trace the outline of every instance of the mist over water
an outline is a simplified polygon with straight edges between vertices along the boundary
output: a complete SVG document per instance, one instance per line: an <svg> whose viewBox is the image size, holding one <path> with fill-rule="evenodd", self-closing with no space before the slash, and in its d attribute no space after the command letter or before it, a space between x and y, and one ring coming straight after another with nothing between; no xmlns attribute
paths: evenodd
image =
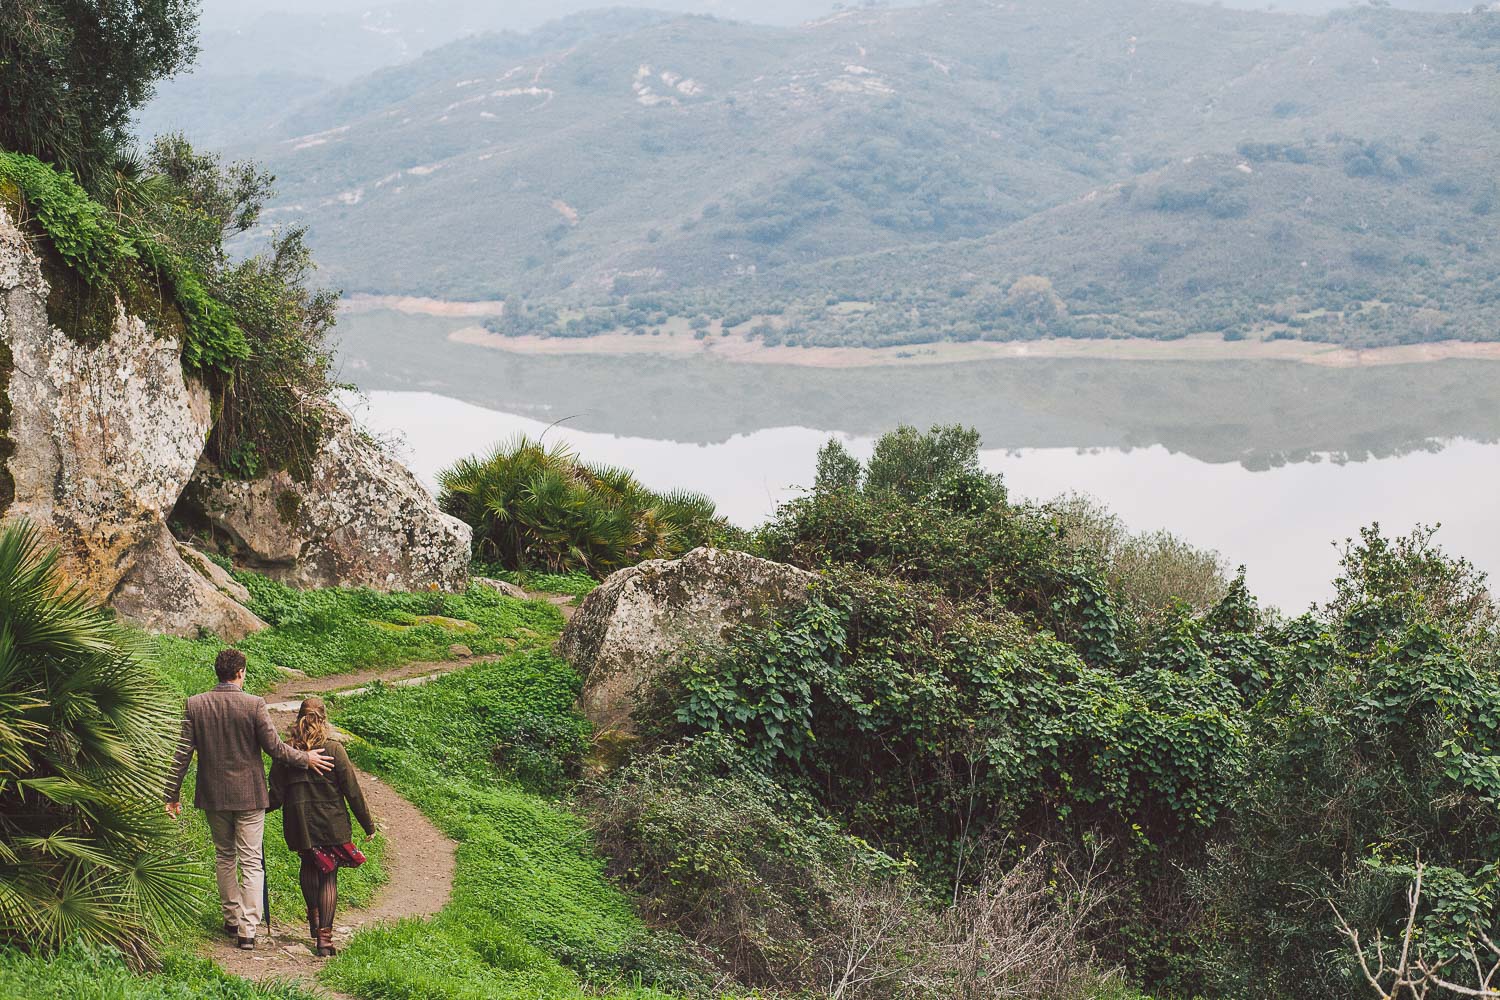
<svg viewBox="0 0 1500 1000"><path fill-rule="evenodd" d="M1249 585L1260 598L1293 614L1329 596L1338 561L1335 545L1374 520L1396 533L1418 524L1441 522L1440 543L1492 573L1500 572L1500 534L1493 515L1494 498L1500 491L1500 446L1459 439L1400 455L1351 463L1319 455L1256 472L1235 462L1209 462L1158 444L1132 448L1029 447L983 451L985 467L1003 474L1013 495L1044 501L1068 492L1088 493L1107 504L1135 530L1170 529L1196 545L1216 549L1234 564L1247 564ZM589 461L628 466L653 489L684 488L706 493L733 522L748 527L759 523L812 482L816 450L831 436L840 437L857 456L868 457L876 435L846 433L837 428L768 427L735 434L715 444L582 430L572 424L497 411L429 392L373 391L355 410L372 432L396 438L399 452L430 487L445 466L520 433L565 441Z"/></svg>

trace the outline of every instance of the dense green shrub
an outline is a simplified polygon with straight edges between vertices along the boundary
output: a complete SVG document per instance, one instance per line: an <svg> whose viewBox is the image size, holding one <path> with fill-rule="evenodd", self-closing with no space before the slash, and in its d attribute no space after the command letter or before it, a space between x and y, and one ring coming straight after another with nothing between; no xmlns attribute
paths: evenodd
<svg viewBox="0 0 1500 1000"><path fill-rule="evenodd" d="M1223 652L1250 640L1216 632L1208 619L1186 619L1126 673L1090 665L1068 646L1004 613L953 604L933 587L843 572L833 574L804 609L769 627L745 630L721 653L687 664L674 718L688 733L713 732L734 740L752 760L805 786L858 834L892 854L917 858L932 879L960 882L966 860L981 843L1006 835L1040 839L1099 831L1131 850L1189 855L1226 810L1243 764L1246 729L1241 697L1231 678L1241 664Z"/></svg>
<svg viewBox="0 0 1500 1000"><path fill-rule="evenodd" d="M1395 541L1370 528L1346 553L1335 599L1324 613L1290 622L1275 635L1285 661L1254 714L1247 783L1236 805L1232 830L1208 872L1205 891L1216 921L1221 988L1232 993L1253 982L1262 996L1364 996L1365 985L1350 969L1351 957L1333 923L1330 900L1356 925L1392 938L1406 915L1405 889L1418 858L1430 866L1420 927L1429 948L1446 958L1500 927L1500 889L1494 861L1500 854L1500 683L1497 679L1493 603L1472 566L1443 556L1425 530ZM1473 987L1469 963L1460 960L1447 977Z"/></svg>
<svg viewBox="0 0 1500 1000"><path fill-rule="evenodd" d="M953 601L987 601L1051 628L1066 641L1076 642L1086 657L1112 657L1110 637L1099 632L1100 626L1113 630L1118 613L1095 568L1064 542L1055 519L1048 510L1009 503L1001 478L984 472L978 459L978 433L959 427L934 427L925 434L905 426L880 438L864 471L839 447L831 445L820 455L821 478L813 491L783 505L756 536L756 547L767 557L814 570L843 565L856 566L868 574L936 585Z"/></svg>
<svg viewBox="0 0 1500 1000"><path fill-rule="evenodd" d="M440 474L442 509L474 527L474 552L476 559L496 562L510 570L526 569L565 573L580 569L598 575L651 558L672 558L733 532L705 496L682 492L660 494L643 487L627 470L584 463L564 445L546 447L523 436L501 445L485 458L469 458Z"/></svg>
<svg viewBox="0 0 1500 1000"><path fill-rule="evenodd" d="M150 955L157 936L191 914L195 890L201 887L196 866L174 855L160 796L175 743L176 716L172 699L137 653L128 634L82 592L66 586L57 571L57 553L44 549L35 530L22 523L0 533L0 942L49 953L75 940L118 947L138 962Z"/></svg>

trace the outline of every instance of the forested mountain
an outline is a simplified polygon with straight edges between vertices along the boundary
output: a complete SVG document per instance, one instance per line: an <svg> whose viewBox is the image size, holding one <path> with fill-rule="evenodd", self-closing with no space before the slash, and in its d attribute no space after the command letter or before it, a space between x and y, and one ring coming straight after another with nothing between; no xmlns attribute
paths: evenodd
<svg viewBox="0 0 1500 1000"><path fill-rule="evenodd" d="M1500 336L1500 253L1493 238L1500 103L1500 11L1427 15L1384 8L1348 9L1322 19L1147 0L1005 3L959 0L916 8L848 11L795 29L622 11L567 19L534 34L469 37L310 101L283 118L273 139L248 149L274 166L285 212L307 219L331 278L350 291L510 301L504 332L646 330L677 314L713 333L739 326L780 342L890 344L943 338L1148 335L1294 336L1361 344Z"/></svg>

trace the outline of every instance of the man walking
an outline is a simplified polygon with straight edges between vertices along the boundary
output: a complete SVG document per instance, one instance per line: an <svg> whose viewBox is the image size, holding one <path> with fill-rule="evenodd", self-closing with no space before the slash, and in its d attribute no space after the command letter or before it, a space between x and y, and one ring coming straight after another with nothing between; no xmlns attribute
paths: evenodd
<svg viewBox="0 0 1500 1000"><path fill-rule="evenodd" d="M270 803L261 751L285 765L327 772L334 761L322 750L301 751L284 744L275 732L264 699L243 692L246 656L234 648L219 652L215 665L217 687L187 699L180 741L165 796L167 813L175 818L181 815L180 792L192 755L196 752L200 761L193 806L205 812L215 849L217 884L223 910L225 932L236 938L239 948L253 951L257 928L263 919L262 898L264 889L263 834L265 811Z"/></svg>

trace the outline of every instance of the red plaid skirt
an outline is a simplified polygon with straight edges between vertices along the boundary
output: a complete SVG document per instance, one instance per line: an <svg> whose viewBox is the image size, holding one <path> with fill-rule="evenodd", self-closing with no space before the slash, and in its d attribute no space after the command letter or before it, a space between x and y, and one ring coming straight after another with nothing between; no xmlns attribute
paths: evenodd
<svg viewBox="0 0 1500 1000"><path fill-rule="evenodd" d="M365 863L366 858L360 850L351 843L339 845L314 847L310 852L312 859L322 873L326 875L341 867L357 867Z"/></svg>

